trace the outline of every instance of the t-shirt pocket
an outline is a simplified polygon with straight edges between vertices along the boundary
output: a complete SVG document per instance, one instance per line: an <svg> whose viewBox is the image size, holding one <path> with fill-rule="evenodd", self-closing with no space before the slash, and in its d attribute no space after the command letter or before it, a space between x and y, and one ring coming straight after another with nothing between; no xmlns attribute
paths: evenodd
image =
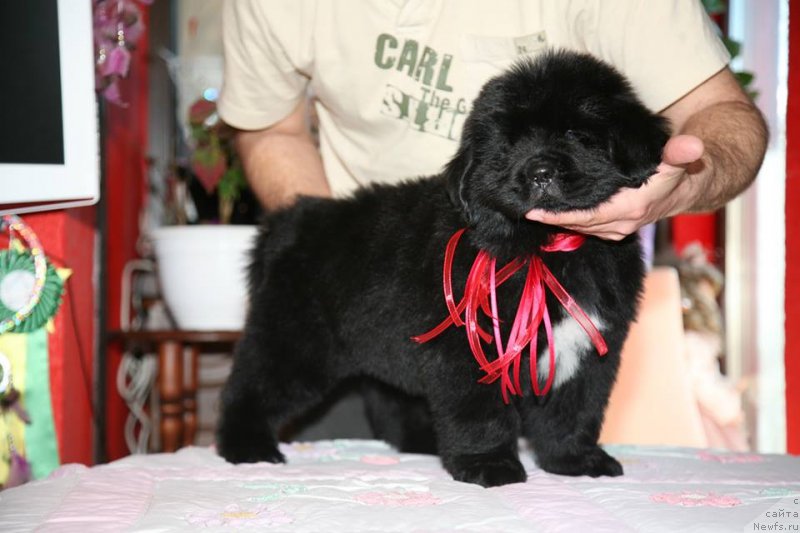
<svg viewBox="0 0 800 533"><path fill-rule="evenodd" d="M489 79L502 73L510 67L516 61L526 57L532 57L546 50L548 45L545 31L540 31L520 36L505 36L465 35L461 36L461 56L463 60L462 83L469 100L474 100L481 88Z"/></svg>

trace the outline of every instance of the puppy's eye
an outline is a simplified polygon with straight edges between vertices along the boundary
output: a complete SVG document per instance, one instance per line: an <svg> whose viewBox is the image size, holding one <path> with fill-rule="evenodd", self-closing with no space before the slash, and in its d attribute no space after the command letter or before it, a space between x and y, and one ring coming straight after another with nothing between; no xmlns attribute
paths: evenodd
<svg viewBox="0 0 800 533"><path fill-rule="evenodd" d="M571 141L577 142L586 145L592 145L595 141L592 136L592 135L584 131L569 129L565 131L564 136L566 140Z"/></svg>

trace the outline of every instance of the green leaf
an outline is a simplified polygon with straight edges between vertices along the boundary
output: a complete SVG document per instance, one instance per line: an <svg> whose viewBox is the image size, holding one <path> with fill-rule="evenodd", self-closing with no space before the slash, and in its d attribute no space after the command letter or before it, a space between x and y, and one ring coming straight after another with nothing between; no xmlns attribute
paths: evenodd
<svg viewBox="0 0 800 533"><path fill-rule="evenodd" d="M244 174L241 168L237 166L233 166L226 171L219 182L217 187L218 193L221 198L227 199L234 201L240 197L241 193L247 186L247 182Z"/></svg>
<svg viewBox="0 0 800 533"><path fill-rule="evenodd" d="M754 79L754 73L747 71L740 71L735 73L736 78L743 87L745 87L751 83Z"/></svg>
<svg viewBox="0 0 800 533"><path fill-rule="evenodd" d="M190 125L190 130L192 139L198 144L207 143L209 142L210 132L205 128L199 125Z"/></svg>
<svg viewBox="0 0 800 533"><path fill-rule="evenodd" d="M727 6L725 0L703 0L703 4L706 10L709 14L714 15L724 13L727 11Z"/></svg>
<svg viewBox="0 0 800 533"><path fill-rule="evenodd" d="M724 35L722 38L723 43L730 54L732 58L736 57L740 54L741 48L741 43L730 38Z"/></svg>

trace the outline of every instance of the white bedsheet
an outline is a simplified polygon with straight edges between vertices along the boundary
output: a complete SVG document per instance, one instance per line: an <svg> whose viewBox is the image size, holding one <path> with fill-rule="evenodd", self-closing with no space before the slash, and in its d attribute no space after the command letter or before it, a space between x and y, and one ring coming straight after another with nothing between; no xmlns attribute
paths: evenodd
<svg viewBox="0 0 800 533"><path fill-rule="evenodd" d="M527 456L523 458L530 479L525 483L489 489L453 481L433 456L400 454L379 441L340 440L283 445L289 464L228 465L209 448L186 448L176 453L133 456L102 466L65 465L46 479L0 493L0 532L32 531L81 532L236 530L310 532L437 532L460 531L487 532L559 532L800 531L800 458L776 455L732 454L708 450L611 446L606 448L624 464L625 477L598 479L555 476L540 471Z"/></svg>

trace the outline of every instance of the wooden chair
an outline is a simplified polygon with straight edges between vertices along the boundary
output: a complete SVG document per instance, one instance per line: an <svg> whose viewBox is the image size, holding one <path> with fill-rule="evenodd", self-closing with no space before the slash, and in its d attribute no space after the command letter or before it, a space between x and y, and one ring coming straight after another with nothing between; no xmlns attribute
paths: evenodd
<svg viewBox="0 0 800 533"><path fill-rule="evenodd" d="M237 331L201 331L160 330L156 331L116 331L111 334L111 339L121 341L129 347L138 346L146 350L155 348L158 359L158 375L157 380L159 427L161 444L160 451L169 452L194 443L197 429L197 399L199 358L204 349L215 347L230 350L242 333Z"/></svg>

